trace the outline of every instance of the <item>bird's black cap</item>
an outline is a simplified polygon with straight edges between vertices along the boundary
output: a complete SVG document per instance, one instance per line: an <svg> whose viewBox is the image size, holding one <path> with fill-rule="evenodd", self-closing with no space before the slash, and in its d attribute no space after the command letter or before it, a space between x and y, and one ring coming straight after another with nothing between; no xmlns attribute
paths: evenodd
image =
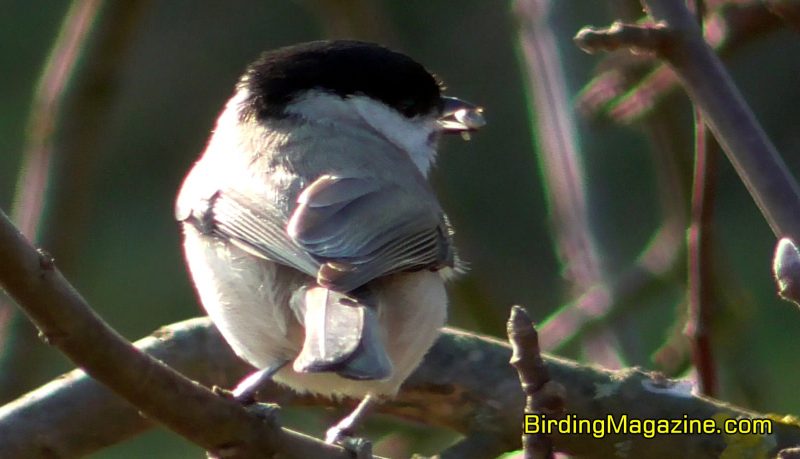
<svg viewBox="0 0 800 459"><path fill-rule="evenodd" d="M266 52L248 68L236 88L246 88L251 96L241 106L241 116L263 118L285 116L284 109L296 96L305 91L314 89L332 93L344 98L353 95L364 95L387 104L409 118L441 109L441 89L438 80L420 64L409 57L376 44L349 40L309 42Z"/></svg>

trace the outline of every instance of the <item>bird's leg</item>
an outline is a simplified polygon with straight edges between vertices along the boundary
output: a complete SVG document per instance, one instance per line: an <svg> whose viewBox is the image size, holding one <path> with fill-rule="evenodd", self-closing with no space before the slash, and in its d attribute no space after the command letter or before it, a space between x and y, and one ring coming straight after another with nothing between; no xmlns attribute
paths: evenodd
<svg viewBox="0 0 800 459"><path fill-rule="evenodd" d="M255 402L257 392L264 388L264 386L272 380L273 375L283 367L289 361L283 361L276 364L268 366L249 375L236 386L232 392L234 399L244 404L251 404Z"/></svg>
<svg viewBox="0 0 800 459"><path fill-rule="evenodd" d="M354 432L360 425L368 413L378 404L378 400L373 396L369 394L363 398L359 404L349 415L342 419L335 425L326 431L326 442L332 444L337 444L344 447L349 450L357 453L357 457L367 448L371 450L371 446L368 441L362 438L354 437Z"/></svg>

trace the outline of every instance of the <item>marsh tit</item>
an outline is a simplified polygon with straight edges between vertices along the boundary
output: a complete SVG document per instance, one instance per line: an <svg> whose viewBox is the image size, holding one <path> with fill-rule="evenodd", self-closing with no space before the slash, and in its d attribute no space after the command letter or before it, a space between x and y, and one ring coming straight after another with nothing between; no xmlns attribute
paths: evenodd
<svg viewBox="0 0 800 459"><path fill-rule="evenodd" d="M205 150L186 177L177 199L176 216L183 228L185 258L203 307L237 355L260 370L233 393L248 397L266 377L299 391L331 396L376 397L393 396L431 346L445 322L447 302L443 275L459 265L452 243L453 231L427 179L441 133L467 133L484 125L481 108L441 94L441 84L424 67L407 56L375 44L344 40L311 42L267 52L247 69L219 118Z"/></svg>

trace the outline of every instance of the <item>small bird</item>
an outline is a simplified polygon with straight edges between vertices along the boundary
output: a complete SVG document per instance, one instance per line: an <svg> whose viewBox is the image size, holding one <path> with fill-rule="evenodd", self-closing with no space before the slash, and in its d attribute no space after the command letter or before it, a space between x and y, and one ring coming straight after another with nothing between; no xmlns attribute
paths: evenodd
<svg viewBox="0 0 800 459"><path fill-rule="evenodd" d="M207 147L184 180L176 202L176 219L181 223L186 262L203 307L237 355L258 369L232 392L243 401L251 397L268 378L296 390L329 396L363 397L362 412L376 398L391 397L420 362L446 321L447 297L443 281L460 265L452 243L453 230L427 180L441 134L472 132L485 124L481 108L443 95L441 83L420 64L409 57L376 44L346 40L309 42L266 52L247 69L219 117ZM335 441L353 426L350 422L329 431L328 441Z"/></svg>

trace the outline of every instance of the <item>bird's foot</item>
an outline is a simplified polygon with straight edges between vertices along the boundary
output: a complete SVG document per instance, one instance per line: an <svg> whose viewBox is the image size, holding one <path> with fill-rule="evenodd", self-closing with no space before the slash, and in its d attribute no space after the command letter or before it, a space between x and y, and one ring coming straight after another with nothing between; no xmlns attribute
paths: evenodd
<svg viewBox="0 0 800 459"><path fill-rule="evenodd" d="M235 400L246 406L257 403L256 395L262 389L268 386L272 381L272 376L285 365L288 361L282 361L252 373L243 380L231 391L219 388L215 386L213 390L218 394Z"/></svg>
<svg viewBox="0 0 800 459"><path fill-rule="evenodd" d="M341 427L337 424L326 431L325 441L330 444L334 444L340 446L350 453L357 459L372 459L372 443L367 439L360 437L355 437L352 431L345 427Z"/></svg>
<svg viewBox="0 0 800 459"><path fill-rule="evenodd" d="M231 391L220 386L214 385L211 388L212 392L216 395L222 398L229 399L236 399Z"/></svg>
<svg viewBox="0 0 800 459"><path fill-rule="evenodd" d="M246 406L246 409L265 422L274 425L279 423L279 416L281 408L280 405L273 403L269 403L258 402Z"/></svg>
<svg viewBox="0 0 800 459"><path fill-rule="evenodd" d="M214 394L218 396L229 400L233 400L237 402L246 407L253 405L258 403L255 392L249 392L242 394L238 394L234 391L229 390L219 386L214 385L211 389Z"/></svg>

